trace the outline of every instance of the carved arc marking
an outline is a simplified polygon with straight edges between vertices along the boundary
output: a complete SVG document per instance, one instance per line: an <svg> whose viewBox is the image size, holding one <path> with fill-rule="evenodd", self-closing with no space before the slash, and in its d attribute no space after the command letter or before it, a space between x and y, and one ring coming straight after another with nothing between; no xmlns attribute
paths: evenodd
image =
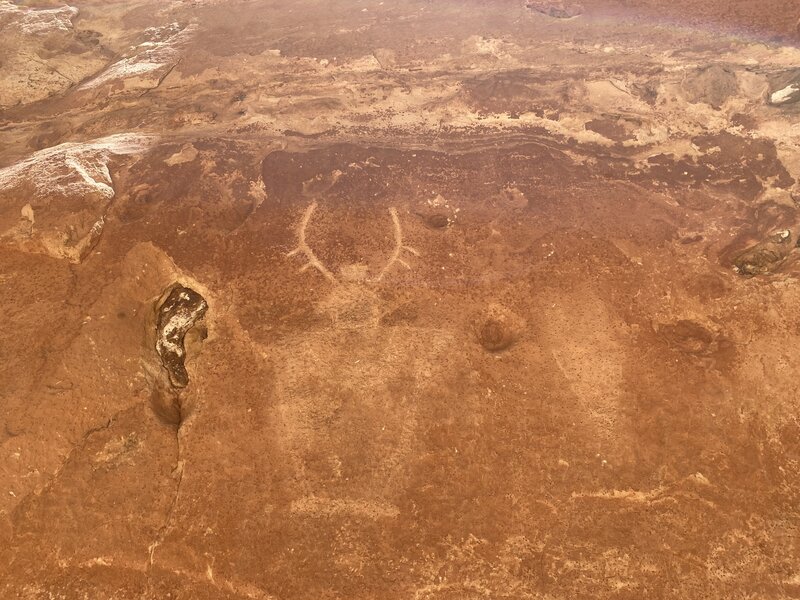
<svg viewBox="0 0 800 600"><path fill-rule="evenodd" d="M332 283L337 285L338 281L332 272L321 262L307 242L306 237L306 230L316 208L318 204L315 200L306 209L297 230L298 245L286 255L290 257L301 254L305 257L307 262L300 268L301 273L312 267L319 271L322 275ZM411 270L410 266L402 257L403 250L419 257L418 251L404 243L402 228L397 211L394 207L390 207L389 212L392 220L395 245L387 263L373 281L381 281L388 271L397 263Z"/></svg>
<svg viewBox="0 0 800 600"><path fill-rule="evenodd" d="M411 247L403 244L403 239L402 230L397 211L394 207L390 207L389 210L393 223L394 229L395 247L389 260L376 278L376 281L380 281L392 266L396 262L410 269L411 267L400 257L403 250L408 251L418 257L419 253Z"/></svg>
<svg viewBox="0 0 800 600"><path fill-rule="evenodd" d="M327 279L333 283L337 283L335 276L322 264L313 251L308 245L306 241L306 229L317 206L317 202L312 202L306 210L304 214L298 230L298 247L288 253L289 257L302 253L308 261L300 270L302 273L310 267L317 269Z"/></svg>

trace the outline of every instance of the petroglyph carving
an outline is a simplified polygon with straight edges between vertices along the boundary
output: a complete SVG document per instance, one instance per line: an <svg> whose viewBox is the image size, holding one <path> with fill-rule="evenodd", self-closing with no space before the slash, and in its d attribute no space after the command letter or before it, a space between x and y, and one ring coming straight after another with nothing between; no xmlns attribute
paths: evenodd
<svg viewBox="0 0 800 600"><path fill-rule="evenodd" d="M290 257L301 253L306 257L308 262L299 270L302 272L306 271L310 266L316 269L332 283L337 283L335 276L322 264L313 251L308 245L306 241L306 229L317 206L315 201L306 209L297 232L298 240L298 246L287 255Z"/></svg>
<svg viewBox="0 0 800 600"><path fill-rule="evenodd" d="M375 280L380 281L396 262L410 270L411 266L401 258L402 253L404 250L409 252L416 256L420 256L418 252L410 246L404 245L401 225L399 219L396 209L392 206L389 210L393 222L395 243L395 247L389 260Z"/></svg>
<svg viewBox="0 0 800 600"><path fill-rule="evenodd" d="M311 203L304 213L297 230L298 245L286 255L290 257L302 254L308 261L300 268L300 272L304 272L312 267L317 270L332 283L337 284L339 280L319 259L307 242L306 231L313 214L318 205L316 201ZM387 262L376 277L369 281L380 282L395 264L399 264L410 270L411 266L402 258L404 251L419 257L419 252L411 246L405 244L400 220L396 208L390 206L389 211L392 220L395 245Z"/></svg>

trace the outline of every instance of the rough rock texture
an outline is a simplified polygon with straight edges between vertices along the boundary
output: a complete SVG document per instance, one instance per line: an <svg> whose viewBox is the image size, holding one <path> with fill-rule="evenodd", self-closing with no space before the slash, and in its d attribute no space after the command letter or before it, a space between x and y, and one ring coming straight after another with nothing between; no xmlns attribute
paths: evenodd
<svg viewBox="0 0 800 600"><path fill-rule="evenodd" d="M798 3L787 0L375 1L76 0L73 4L0 3L0 598L32 600L319 599L363 600L782 599L800 597L800 253L800 135Z"/></svg>

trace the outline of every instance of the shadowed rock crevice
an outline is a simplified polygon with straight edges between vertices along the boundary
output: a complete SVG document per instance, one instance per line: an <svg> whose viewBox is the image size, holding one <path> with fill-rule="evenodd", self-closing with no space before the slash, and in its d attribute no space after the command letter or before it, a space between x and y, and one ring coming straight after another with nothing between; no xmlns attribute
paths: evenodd
<svg viewBox="0 0 800 600"><path fill-rule="evenodd" d="M185 345L185 338L187 334L198 322L202 320L208 308L208 304L200 294L189 288L179 284L175 284L157 310L156 341L156 349L163 366L167 371L171 385L175 388L183 388L188 385L189 377L185 365L186 352Z"/></svg>

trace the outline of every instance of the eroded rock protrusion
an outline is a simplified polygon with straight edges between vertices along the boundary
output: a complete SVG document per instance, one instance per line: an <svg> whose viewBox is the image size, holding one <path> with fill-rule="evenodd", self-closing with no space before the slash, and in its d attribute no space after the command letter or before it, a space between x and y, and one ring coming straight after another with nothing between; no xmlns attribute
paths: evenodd
<svg viewBox="0 0 800 600"><path fill-rule="evenodd" d="M180 284L176 284L158 308L157 315L156 348L162 363L169 375L170 382L174 388L183 388L187 386L189 379L185 364L186 352L184 342L185 336L206 313L208 305L204 298L197 292Z"/></svg>

